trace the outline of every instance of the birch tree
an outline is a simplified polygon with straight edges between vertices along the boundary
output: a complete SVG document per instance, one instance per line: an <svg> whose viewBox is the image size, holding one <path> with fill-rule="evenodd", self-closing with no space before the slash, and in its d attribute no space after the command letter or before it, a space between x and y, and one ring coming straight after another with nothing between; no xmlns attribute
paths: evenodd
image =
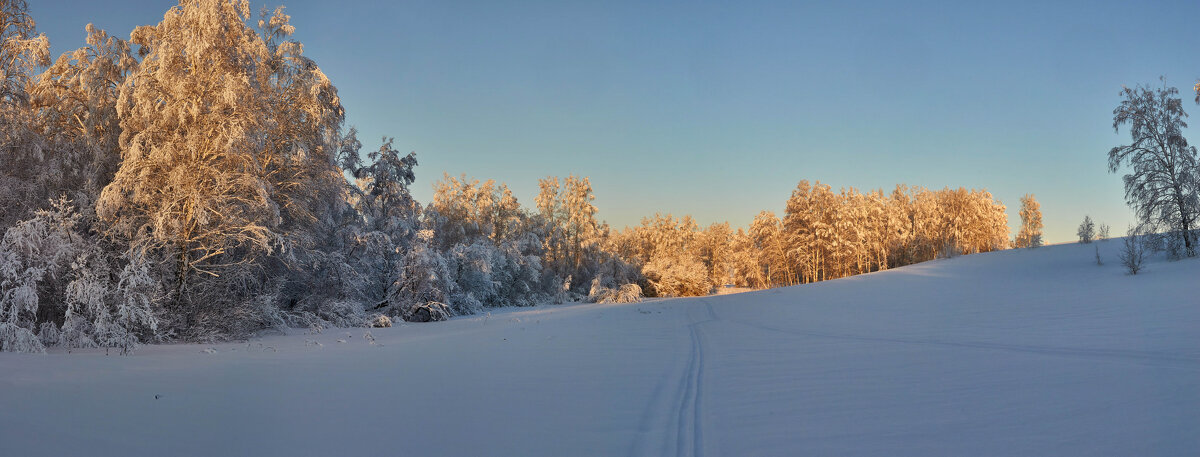
<svg viewBox="0 0 1200 457"><path fill-rule="evenodd" d="M302 46L289 37L294 30L282 8L263 15L257 30L251 26L248 0L198 0L185 2L169 10L158 25L137 27L131 35L131 44L139 46L140 63L120 87L117 112L120 123L121 165L97 202L97 214L111 226L111 234L129 241L134 249L172 258L175 278L170 287L175 305L182 306L186 326L199 308L214 308L214 302L255 307L262 312L273 313L277 297L250 298L250 294L272 294L270 283L280 284L284 275L267 275L258 267L273 259L288 265L279 271L301 271L305 255L320 243L313 231L328 221L345 197L346 183L337 165L339 130L344 115L336 90L316 65L302 55ZM188 306L187 292L192 284L203 284L212 291L211 300L199 300ZM213 319L234 319L246 313L229 311ZM279 322L278 317L262 316L263 321Z"/></svg>
<svg viewBox="0 0 1200 457"><path fill-rule="evenodd" d="M1125 164L1131 168L1131 172L1123 176L1126 200L1142 222L1163 227L1177 233L1182 240L1187 256L1196 255L1194 228L1200 209L1197 150L1182 136L1182 129L1187 128L1186 117L1177 88L1167 87L1153 89L1147 86L1123 89L1120 94L1124 99L1113 112L1113 127L1115 131L1128 124L1132 143L1112 148L1107 155L1109 172L1117 173Z"/></svg>
<svg viewBox="0 0 1200 457"><path fill-rule="evenodd" d="M45 194L37 191L39 178L49 178L53 175L42 174L39 166L44 156L43 140L36 130L35 114L30 106L30 86L40 69L49 64L49 43L46 37L36 32L36 25L24 0L0 1L0 203L5 209L0 215L0 228L7 228L31 215L36 209L46 206Z"/></svg>
<svg viewBox="0 0 1200 457"><path fill-rule="evenodd" d="M1019 213L1021 220L1021 228L1014 242L1014 247L1021 248L1033 248L1040 247L1043 243L1042 236L1043 222L1039 204L1033 194L1026 194L1020 198L1021 206Z"/></svg>

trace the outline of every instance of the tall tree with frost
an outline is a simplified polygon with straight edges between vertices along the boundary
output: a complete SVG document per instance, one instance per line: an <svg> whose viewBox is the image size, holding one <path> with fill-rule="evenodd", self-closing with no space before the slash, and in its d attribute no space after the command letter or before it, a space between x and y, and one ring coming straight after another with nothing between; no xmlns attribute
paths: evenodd
<svg viewBox="0 0 1200 457"><path fill-rule="evenodd" d="M40 165L44 158L42 137L36 132L36 119L30 104L30 86L40 68L49 64L49 43L46 37L36 32L35 23L28 11L28 4L23 0L0 1L0 204L5 209L0 214L0 228L6 228L27 217L35 210L45 205L44 193L36 192L38 179L53 177L41 173Z"/></svg>
<svg viewBox="0 0 1200 457"><path fill-rule="evenodd" d="M698 254L708 273L710 283L715 287L719 287L727 283L730 278L729 271L732 265L732 257L731 247L734 233L730 228L728 222L723 223L713 223L699 234L697 241L698 247Z"/></svg>
<svg viewBox="0 0 1200 457"><path fill-rule="evenodd" d="M782 228L780 221L772 211L762 211L755 217L750 226L748 235L754 247L758 253L759 271L755 276L758 280L757 287L766 287L788 283L791 277L790 264L787 260L785 241L781 232Z"/></svg>
<svg viewBox="0 0 1200 457"><path fill-rule="evenodd" d="M1181 134L1187 126L1177 88L1163 87L1154 89L1140 85L1135 88L1124 88L1120 94L1125 98L1113 112L1113 129L1118 132L1122 125L1129 124L1132 144L1113 147L1108 154L1109 171L1114 173L1127 163L1133 171L1123 176L1126 200L1142 222L1157 225L1176 232L1181 237L1188 256L1194 256L1196 252L1193 230L1200 210L1197 152Z"/></svg>
<svg viewBox="0 0 1200 457"><path fill-rule="evenodd" d="M1026 194L1020 198L1021 206L1019 213L1022 225L1018 234L1014 242L1015 247L1020 248L1034 248L1039 247L1043 244L1042 235L1043 226L1040 205L1035 198L1033 194Z"/></svg>
<svg viewBox="0 0 1200 457"><path fill-rule="evenodd" d="M356 179L351 200L360 219L355 226L349 256L363 274L365 282L360 292L374 306L382 305L393 296L391 289L400 274L403 258L411 251L419 225L420 206L410 194L409 187L415 179L414 167L418 164L414 152L403 156L392 146L393 140L385 137L379 149L368 154L369 164L363 164L359 152L360 144L356 138L356 131L352 128L344 142L339 158L342 167Z"/></svg>
<svg viewBox="0 0 1200 457"><path fill-rule="evenodd" d="M592 203L595 197L588 177L576 177L572 175L564 179L562 197L562 207L565 209L570 252L569 257L575 270L579 270L583 265L587 254L585 251L595 246L599 232L599 225L595 218L596 208Z"/></svg>
<svg viewBox="0 0 1200 457"><path fill-rule="evenodd" d="M292 30L281 10L262 24L265 37L246 24L250 17L248 0L200 0L184 2L168 11L159 25L137 27L130 38L144 59L122 85L118 107L122 164L96 204L99 217L111 223L115 233L132 241L136 248L170 254L175 260L174 297L178 304L194 275L219 276L224 268L248 264L288 242L287 227L312 221L312 190L325 188L314 183L340 176L334 165L335 151L329 147L342 115L336 92L316 67L300 56L300 44L284 39Z"/></svg>
<svg viewBox="0 0 1200 457"><path fill-rule="evenodd" d="M117 108L120 87L137 64L128 43L89 24L87 28L87 46L62 54L37 80L33 87L32 103L37 114L40 129L48 150L40 167L45 175L52 175L51 189L40 196L47 199L63 193L72 197L88 216L95 214L92 207L102 188L109 183L119 165L120 157L119 137L120 129Z"/></svg>

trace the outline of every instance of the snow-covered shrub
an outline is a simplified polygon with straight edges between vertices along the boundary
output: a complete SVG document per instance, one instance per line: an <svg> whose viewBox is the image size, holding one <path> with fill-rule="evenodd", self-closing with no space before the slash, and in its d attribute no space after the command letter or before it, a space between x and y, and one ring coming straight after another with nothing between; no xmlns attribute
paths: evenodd
<svg viewBox="0 0 1200 457"><path fill-rule="evenodd" d="M618 303L632 303L641 302L643 295L642 288L636 284L631 283L622 285L618 290L616 299Z"/></svg>
<svg viewBox="0 0 1200 457"><path fill-rule="evenodd" d="M362 326L364 321L366 321L366 315L360 303L343 300L326 300L318 305L314 314L323 321L323 326L343 328Z"/></svg>
<svg viewBox="0 0 1200 457"><path fill-rule="evenodd" d="M499 282L493 278L495 258L498 254L494 246L484 240L477 240L469 245L458 244L452 247L447 254L447 259L451 269L455 275L455 281L459 287L459 294L451 299L456 303L451 303L459 314L470 314L480 311L483 304L492 302L499 290Z"/></svg>
<svg viewBox="0 0 1200 457"><path fill-rule="evenodd" d="M45 348L38 338L27 328L12 322L0 322L0 351L15 352L44 352Z"/></svg>
<svg viewBox="0 0 1200 457"><path fill-rule="evenodd" d="M401 317L406 321L411 322L427 322L448 320L452 315L450 307L442 303L436 302L429 302L420 304L414 304L403 309Z"/></svg>
<svg viewBox="0 0 1200 457"><path fill-rule="evenodd" d="M184 296L167 302L160 326L173 339L196 342L215 342L250 337L266 329L281 330L296 323L298 314L312 318L303 325L313 322L324 322L308 311L288 315L277 305L284 285L284 278L261 278L256 272L255 265L247 263L222 270L221 276L199 278L189 284Z"/></svg>
<svg viewBox="0 0 1200 457"><path fill-rule="evenodd" d="M369 327L382 328L392 327L392 320L388 316L380 314L372 318L369 323Z"/></svg>
<svg viewBox="0 0 1200 457"><path fill-rule="evenodd" d="M283 288L277 304L288 316L289 326L293 320L307 326L313 321L319 321L323 325L337 327L353 327L362 326L366 316L365 303L377 304L376 294L365 293L364 289L367 282L363 273L355 269L337 247L326 247L318 249L295 247L289 251L299 251L292 258L275 267L278 275L286 275L287 279Z"/></svg>
<svg viewBox="0 0 1200 457"><path fill-rule="evenodd" d="M1130 228L1123 242L1123 248L1119 256L1123 266L1129 274L1134 275L1141 271L1145 258L1145 248L1142 243L1143 239L1138 230L1134 228Z"/></svg>
<svg viewBox="0 0 1200 457"><path fill-rule="evenodd" d="M707 295L712 288L705 265L694 258L678 258L673 261L656 258L645 266L644 272L648 281L653 288L655 296L664 297L695 296Z"/></svg>
<svg viewBox="0 0 1200 457"><path fill-rule="evenodd" d="M631 283L623 285L616 289L609 288L601 285L601 278L598 277L592 280L592 285L589 291L588 301L594 303L634 303L642 301L642 291L640 286Z"/></svg>
<svg viewBox="0 0 1200 457"><path fill-rule="evenodd" d="M530 306L545 300L547 296L544 290L542 275L542 265L540 255L540 240L531 233L518 240L502 242L497 248L493 256L492 276L498 286L495 297L490 306Z"/></svg>
<svg viewBox="0 0 1200 457"><path fill-rule="evenodd" d="M66 199L55 201L52 210L39 210L32 219L20 222L8 229L0 243L0 351L43 352L45 347L32 331L38 328L40 316L60 314L61 310L53 309L61 300L62 286L67 267L80 249L79 235L74 231L80 217Z"/></svg>
<svg viewBox="0 0 1200 457"><path fill-rule="evenodd" d="M109 254L99 243L77 231L80 216L69 201L61 199L52 203L52 209L38 211L33 219L21 222L7 231L0 245L0 317L9 326L4 332L7 339L0 341L3 350L43 351L42 344L55 344L70 347L114 347L127 353L146 337L153 337L158 329L152 305L159 295L159 284L149 271L149 266L144 257L131 251L121 259ZM40 334L37 339L29 339L35 328ZM39 345L29 345L29 341L37 341Z"/></svg>
<svg viewBox="0 0 1200 457"><path fill-rule="evenodd" d="M385 306L385 312L393 316L402 316L404 310L413 305L431 302L446 303L452 296L457 294L458 287L448 263L442 255L428 245L426 240L416 246L404 257L404 265L399 277L393 284Z"/></svg>
<svg viewBox="0 0 1200 457"><path fill-rule="evenodd" d="M61 336L61 332L58 326L51 322L42 322L37 336L44 346L53 346L59 344Z"/></svg>

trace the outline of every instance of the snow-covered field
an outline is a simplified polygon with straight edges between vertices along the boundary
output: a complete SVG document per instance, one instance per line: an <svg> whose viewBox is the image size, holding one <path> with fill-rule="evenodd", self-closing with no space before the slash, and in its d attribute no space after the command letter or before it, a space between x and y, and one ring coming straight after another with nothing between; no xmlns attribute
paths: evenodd
<svg viewBox="0 0 1200 457"><path fill-rule="evenodd" d="M960 257L807 286L719 296L624 305L571 305L509 310L433 324L413 324L371 331L375 345L358 329L266 337L241 344L146 346L129 358L102 353L0 354L0 456L53 455L507 455L516 456L619 455L1195 455L1200 449L1200 260L1153 261L1140 276L1124 275L1116 256L1120 240L1099 243L1105 266L1095 265L1093 246L1065 245Z"/></svg>

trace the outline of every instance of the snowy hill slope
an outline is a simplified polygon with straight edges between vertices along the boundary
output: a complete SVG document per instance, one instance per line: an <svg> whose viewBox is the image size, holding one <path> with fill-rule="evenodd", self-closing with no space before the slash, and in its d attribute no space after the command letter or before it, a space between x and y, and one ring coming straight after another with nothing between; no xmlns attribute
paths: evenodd
<svg viewBox="0 0 1200 457"><path fill-rule="evenodd" d="M364 338L365 329L329 330L317 335L272 336L242 344L147 346L131 357L104 356L102 352L38 355L0 353L0 455L687 455L1189 455L1200 445L1200 260L1155 261L1139 276L1126 276L1117 264L1118 240L1099 243L1105 266L1095 266L1093 246L1067 245L959 257L813 285L713 297L617 305L550 306L370 331L376 344Z"/></svg>

